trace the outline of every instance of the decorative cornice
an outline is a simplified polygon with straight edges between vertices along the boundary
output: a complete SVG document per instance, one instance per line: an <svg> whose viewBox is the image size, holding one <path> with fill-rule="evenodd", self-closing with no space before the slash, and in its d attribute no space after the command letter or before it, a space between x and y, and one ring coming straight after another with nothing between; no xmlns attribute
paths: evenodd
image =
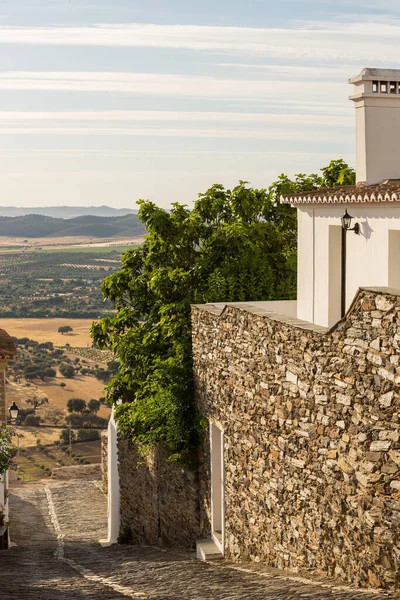
<svg viewBox="0 0 400 600"><path fill-rule="evenodd" d="M400 182L392 180L378 185L373 185L365 186L363 185L347 186L318 190L297 194L281 196L280 201L283 204L323 204L356 203L371 203L394 202L400 202Z"/></svg>

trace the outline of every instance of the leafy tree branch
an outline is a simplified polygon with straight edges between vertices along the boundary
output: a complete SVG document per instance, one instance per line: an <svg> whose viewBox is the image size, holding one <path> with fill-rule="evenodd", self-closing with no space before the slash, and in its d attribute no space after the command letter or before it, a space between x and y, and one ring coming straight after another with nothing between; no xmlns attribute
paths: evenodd
<svg viewBox="0 0 400 600"><path fill-rule="evenodd" d="M139 216L148 233L142 246L130 250L122 257L122 270L107 277L102 284L103 296L115 304L117 314L93 324L92 336L97 347L112 349L120 366L108 387L108 399L112 402L123 401L116 409L120 430L131 438L143 444L152 445L162 442L172 458L185 466L191 466L204 426L203 420L195 403L192 364L190 305L194 303L291 299L296 298L296 270L297 224L295 210L278 202L281 194L300 192L330 186L332 181L350 177L351 171L343 161L332 161L330 165L322 170L323 175L296 175L293 180L282 174L269 189L255 189L242 181L231 191L217 183L198 198L192 210L177 203L168 211L148 201L139 201Z"/></svg>

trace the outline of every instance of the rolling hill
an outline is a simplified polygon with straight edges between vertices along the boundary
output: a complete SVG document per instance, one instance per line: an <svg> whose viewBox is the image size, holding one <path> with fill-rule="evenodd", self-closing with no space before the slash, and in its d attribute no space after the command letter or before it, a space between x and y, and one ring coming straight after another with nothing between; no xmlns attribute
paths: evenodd
<svg viewBox="0 0 400 600"><path fill-rule="evenodd" d="M23 216L32 214L64 219L69 219L81 216L90 215L104 217L114 217L123 216L129 214L137 214L137 210L133 209L119 209L103 205L104 206L93 206L89 207L79 206L60 206L38 207L28 207L0 206L0 216L11 217Z"/></svg>
<svg viewBox="0 0 400 600"><path fill-rule="evenodd" d="M92 215L84 215L69 219L57 218L35 214L13 217L0 217L0 236L15 237L25 237L29 238L71 236L78 237L83 236L103 238L119 238L143 235L145 231L143 226L136 214L128 214L123 216L111 217L104 217Z"/></svg>

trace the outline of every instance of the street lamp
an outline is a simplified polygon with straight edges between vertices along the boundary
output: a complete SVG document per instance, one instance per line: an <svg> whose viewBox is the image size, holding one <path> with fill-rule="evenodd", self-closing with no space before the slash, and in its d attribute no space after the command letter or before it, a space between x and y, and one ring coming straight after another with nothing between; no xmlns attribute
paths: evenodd
<svg viewBox="0 0 400 600"><path fill-rule="evenodd" d="M16 422L18 418L19 412L19 408L15 401L14 401L12 405L9 407L9 411L11 420L11 422Z"/></svg>
<svg viewBox="0 0 400 600"><path fill-rule="evenodd" d="M9 408L11 423L17 423L17 421L19 413L19 408L15 401L14 401L12 405ZM20 450L20 435L19 433L15 431L16 432L12 434L17 436L18 444L17 449L17 453L19 456Z"/></svg>
<svg viewBox="0 0 400 600"><path fill-rule="evenodd" d="M359 223L355 223L354 227L351 227L353 217L349 215L346 208L345 212L341 218L342 228L342 233L341 272L341 318L345 317L346 309L346 261L347 239L347 231L353 231L357 236L360 232L360 227Z"/></svg>

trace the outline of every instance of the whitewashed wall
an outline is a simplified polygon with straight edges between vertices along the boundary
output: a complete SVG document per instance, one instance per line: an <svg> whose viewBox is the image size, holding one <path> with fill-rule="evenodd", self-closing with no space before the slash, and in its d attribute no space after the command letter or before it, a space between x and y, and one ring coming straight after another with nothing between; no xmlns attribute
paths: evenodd
<svg viewBox="0 0 400 600"><path fill-rule="evenodd" d="M353 224L358 221L361 231L358 236L351 232L347 232L347 272L346 303L349 307L359 287L386 286L400 288L400 203L382 203L380 204L363 204L307 205L298 207L298 293L297 314L298 318L324 326L332 326L340 317L340 268L341 252L340 239L341 217L346 209L354 217Z"/></svg>
<svg viewBox="0 0 400 600"><path fill-rule="evenodd" d="M119 483L118 460L117 428L117 424L114 417L114 408L108 425L108 538L107 543L112 544L117 543L120 527L120 492Z"/></svg>
<svg viewBox="0 0 400 600"><path fill-rule="evenodd" d="M0 476L0 504L3 508L3 509L7 519L8 518L9 508L7 499L5 494L8 487L8 476L7 472L1 475Z"/></svg>

